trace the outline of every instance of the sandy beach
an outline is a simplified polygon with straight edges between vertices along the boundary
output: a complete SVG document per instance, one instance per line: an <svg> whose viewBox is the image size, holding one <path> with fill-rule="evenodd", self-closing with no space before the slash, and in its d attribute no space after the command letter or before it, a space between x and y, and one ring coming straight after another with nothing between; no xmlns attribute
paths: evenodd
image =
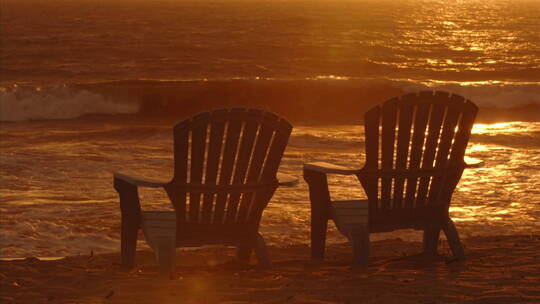
<svg viewBox="0 0 540 304"><path fill-rule="evenodd" d="M540 303L540 34L540 0L295 0L111 0L0 0L0 300L0 304L309 303ZM121 209L113 178L115 172L147 179L173 182L160 188L140 187L138 191L142 211L188 210L187 218L178 213L177 222L207 222L225 223L247 239L248 233L237 223L259 223L261 209L265 209L259 226L274 266L269 269L257 268L254 256L250 264L236 261L236 247L177 248L176 267L170 276L159 276L157 261L140 234L135 268L128 272L120 269ZM323 162L350 168L366 168L366 178L330 173L327 181L332 201L370 200L374 209L400 208L410 223L417 218L428 223L403 226L392 218L369 209L369 224L383 222L395 227L432 227L436 219L424 207L434 205L454 222L465 249L466 261L454 260L445 240L441 240L438 257L421 255L423 233L407 230L372 234L369 267L352 269L352 249L333 224L328 225L326 260L310 260L311 195L303 175L304 163ZM236 107L269 111L292 123L292 134L284 125L275 132L271 114L255 119L195 123L195 128L174 128L178 123L201 112ZM299 177L295 187L278 187L268 204L261 202L275 185L274 172ZM355 225L366 218L366 209L350 208L345 217ZM453 178L464 163L484 165L466 169L452 194ZM392 99L412 92L449 92L422 95L418 101ZM180 228L175 231L197 238L197 233ZM341 211L334 207L331 216L339 221ZM380 109L373 108L388 100L392 101ZM380 141L373 134L380 129Z"/></svg>
<svg viewBox="0 0 540 304"><path fill-rule="evenodd" d="M158 277L157 266L152 253L147 251L138 252L136 269L128 273L119 270L118 254L70 256L57 261L44 261L34 258L24 260L0 262L1 303L232 303L531 303L540 302L540 235L468 238L464 240L467 257L465 262L452 261L445 242L441 242L440 257L430 258L419 255L421 244L416 242L406 242L399 239L372 242L372 258L368 269L351 269L350 264L350 246L346 243L332 245L327 248L327 257L324 262L309 261L309 247L301 245L269 248L274 264L270 270L261 270L251 265L240 265L234 262L235 248L214 247L191 250L177 250L177 265L175 273L166 278Z"/></svg>

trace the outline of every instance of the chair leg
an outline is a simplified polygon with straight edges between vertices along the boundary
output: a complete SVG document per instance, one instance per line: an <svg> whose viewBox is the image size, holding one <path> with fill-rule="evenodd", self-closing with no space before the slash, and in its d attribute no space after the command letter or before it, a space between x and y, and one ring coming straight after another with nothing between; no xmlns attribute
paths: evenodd
<svg viewBox="0 0 540 304"><path fill-rule="evenodd" d="M173 271L175 266L175 258L176 252L175 239L170 237L160 237L157 241L156 255L158 262L160 275L167 275Z"/></svg>
<svg viewBox="0 0 540 304"><path fill-rule="evenodd" d="M329 214L330 195L328 187L326 174L304 169L303 175L309 187L309 194L311 205L311 259L323 259L325 254L325 248L326 236Z"/></svg>
<svg viewBox="0 0 540 304"><path fill-rule="evenodd" d="M264 239L260 233L256 233L258 234L255 237L255 252L258 262L259 267L266 268L270 268L271 266L271 262L266 244L264 240Z"/></svg>
<svg viewBox="0 0 540 304"><path fill-rule="evenodd" d="M369 236L369 232L367 227L363 227L361 228L356 228L350 232L350 239L352 247L353 255L353 267L367 267L369 260L370 243Z"/></svg>
<svg viewBox="0 0 540 304"><path fill-rule="evenodd" d="M443 228L445 234L451 250L455 258L459 260L464 260L465 256L463 248L460 240L459 235L454 223L451 219L447 219L449 220Z"/></svg>
<svg viewBox="0 0 540 304"><path fill-rule="evenodd" d="M138 232L140 225L141 211L137 187L130 184L120 179L114 179L114 187L119 194L120 199L121 217L121 268L124 270L129 270L133 268L135 259Z"/></svg>
<svg viewBox="0 0 540 304"><path fill-rule="evenodd" d="M136 248L138 233L138 227L135 227L129 223L123 224L127 221L122 220L121 243L121 268L124 270L131 270L134 266L135 262Z"/></svg>
<svg viewBox="0 0 540 304"><path fill-rule="evenodd" d="M437 253L437 249L439 240L440 230L439 226L434 225L430 225L424 229L423 238L423 250L424 254L431 255L436 255Z"/></svg>

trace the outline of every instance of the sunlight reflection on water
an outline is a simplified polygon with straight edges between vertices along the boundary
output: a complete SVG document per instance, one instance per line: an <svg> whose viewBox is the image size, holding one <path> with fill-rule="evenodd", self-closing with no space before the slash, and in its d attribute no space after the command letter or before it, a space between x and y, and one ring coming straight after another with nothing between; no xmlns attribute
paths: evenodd
<svg viewBox="0 0 540 304"><path fill-rule="evenodd" d="M3 245L0 256L20 256L28 254L54 256L93 251L113 251L118 249L119 227L118 198L112 187L112 172L120 171L150 178L165 179L172 177L172 136L169 122L136 123L88 120L84 122L33 122L29 133L28 124L6 124L0 129L4 144L0 152L1 185L0 196L0 228L3 238ZM484 160L483 167L466 170L454 194L450 212L463 236L540 232L540 212L538 205L540 198L540 145L529 147L530 140L539 140L540 123L511 122L499 124L475 124L467 153L468 161ZM281 172L301 177L302 163L318 160L359 168L363 163L363 128L351 125L330 126L296 126L281 165ZM261 231L271 244L307 243L309 238L309 202L306 184L302 181L296 188L279 188L265 213L261 225ZM333 199L359 199L366 197L355 177L330 176L329 182ZM144 208L149 209L171 208L164 191L142 190L141 195ZM374 239L387 237L420 238L420 234L403 231L387 235L374 235ZM344 241L331 224L329 241ZM501 139L511 133L512 139L501 144ZM81 131L72 133L75 128Z"/></svg>

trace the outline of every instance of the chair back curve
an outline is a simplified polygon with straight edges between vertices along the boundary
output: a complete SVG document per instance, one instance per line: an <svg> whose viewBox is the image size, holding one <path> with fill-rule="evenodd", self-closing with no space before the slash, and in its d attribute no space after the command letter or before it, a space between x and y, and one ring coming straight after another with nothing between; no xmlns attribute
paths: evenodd
<svg viewBox="0 0 540 304"><path fill-rule="evenodd" d="M402 228L421 228L425 223L433 221L440 222L441 218L448 217L448 210L452 194L460 178L464 168L464 157L471 131L478 109L474 103L458 95L437 91L423 91L390 99L385 102L370 109L365 115L365 143L366 161L363 174L358 176L363 185L369 200L370 208L370 227L375 230L392 230Z"/></svg>
<svg viewBox="0 0 540 304"><path fill-rule="evenodd" d="M239 108L231 108L202 113L179 123L174 128L174 178L165 188L177 214L177 224L180 228L183 223L207 225L213 226L222 224L258 226L263 211L278 185L275 177L292 129L290 123L274 114L262 110Z"/></svg>

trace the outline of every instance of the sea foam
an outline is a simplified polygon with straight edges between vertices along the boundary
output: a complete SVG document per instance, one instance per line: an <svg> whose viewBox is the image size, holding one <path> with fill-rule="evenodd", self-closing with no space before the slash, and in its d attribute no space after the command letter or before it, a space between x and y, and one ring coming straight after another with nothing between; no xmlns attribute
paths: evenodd
<svg viewBox="0 0 540 304"><path fill-rule="evenodd" d="M501 116L499 121L514 121L519 120L536 121L540 120L540 83L488 83L436 82L407 80L364 78L322 77L298 79L256 79L192 80L186 81L132 80L83 84L69 84L48 88L14 87L0 89L0 121L19 121L43 119L64 119L75 118L89 114L115 114L170 115L185 117L199 112L222 107L250 107L263 108L280 114L294 121L329 123L352 122L362 118L364 113L371 107L387 99L407 93L428 90L441 90L460 95L475 102L482 110L480 115L489 116Z"/></svg>
<svg viewBox="0 0 540 304"><path fill-rule="evenodd" d="M77 89L66 86L62 86L45 89L35 88L21 88L17 87L9 89L4 89L0 91L0 121L18 121L48 119L67 119L74 118L89 114L126 114L138 112L139 108L138 103L123 102L119 102L112 99L90 91L82 89Z"/></svg>

